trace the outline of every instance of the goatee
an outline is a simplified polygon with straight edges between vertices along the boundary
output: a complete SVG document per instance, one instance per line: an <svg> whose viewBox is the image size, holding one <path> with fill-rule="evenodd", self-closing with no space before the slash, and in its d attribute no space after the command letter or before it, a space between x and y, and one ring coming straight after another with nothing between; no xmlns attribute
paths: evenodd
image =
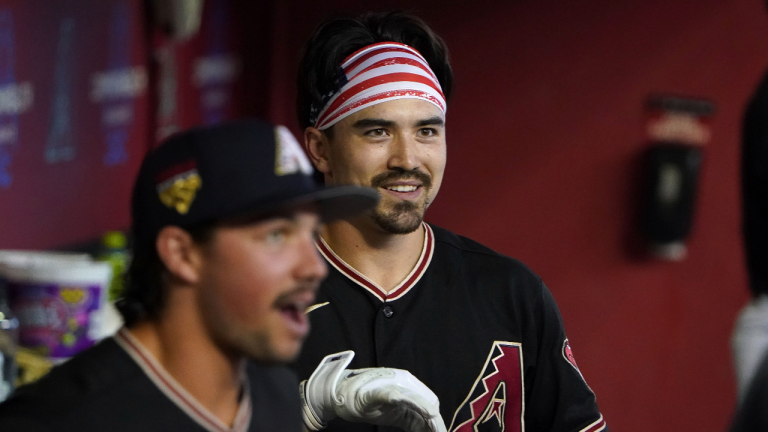
<svg viewBox="0 0 768 432"><path fill-rule="evenodd" d="M394 234L407 234L415 231L421 226L425 212L429 204L428 198L421 203L407 201L401 201L385 208L386 203L383 199L378 206L372 211L371 216L375 223L385 231ZM420 187L424 189L423 192L426 196L431 187L432 183L431 176L421 171L389 171L380 174L373 178L370 186L377 189L386 184L401 180L406 180L415 179L421 183Z"/></svg>

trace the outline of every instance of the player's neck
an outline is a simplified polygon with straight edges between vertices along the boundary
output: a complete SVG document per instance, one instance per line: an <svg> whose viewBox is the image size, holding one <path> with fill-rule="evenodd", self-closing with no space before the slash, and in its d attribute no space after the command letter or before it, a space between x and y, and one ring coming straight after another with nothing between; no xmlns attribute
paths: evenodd
<svg viewBox="0 0 768 432"><path fill-rule="evenodd" d="M183 295L168 300L166 309L160 320L144 321L131 328L130 332L177 382L204 407L228 426L233 424L239 407L243 364L241 358L231 358L221 351L210 339L205 332L199 319L195 318L189 307L190 300Z"/></svg>
<svg viewBox="0 0 768 432"><path fill-rule="evenodd" d="M417 263L422 252L425 233L423 226L408 234L393 234L384 231L367 218L360 218L350 221L341 221L325 226L321 234L322 238L333 251L337 255L349 265L388 292L398 286L411 271Z"/></svg>

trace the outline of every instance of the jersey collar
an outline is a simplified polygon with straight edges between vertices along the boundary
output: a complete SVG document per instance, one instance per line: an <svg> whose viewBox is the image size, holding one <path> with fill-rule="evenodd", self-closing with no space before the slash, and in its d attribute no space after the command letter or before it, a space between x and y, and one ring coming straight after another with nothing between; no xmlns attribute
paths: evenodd
<svg viewBox="0 0 768 432"><path fill-rule="evenodd" d="M397 300L407 293L412 287L416 285L425 272L431 261L434 250L434 235L430 226L423 222L423 226L425 231L424 241L421 254L416 264L412 270L404 279L401 283L388 293L382 288L362 274L353 268L332 251L325 241L321 237L316 244L317 248L326 260L341 273L352 281L380 299L381 301L386 302Z"/></svg>
<svg viewBox="0 0 768 432"><path fill-rule="evenodd" d="M176 381L160 364L143 345L124 328L121 328L114 337L115 342L125 350L130 357L134 360L150 379L168 398L197 423L209 432L245 432L249 429L252 413L252 405L248 380L243 373L241 402L232 427L230 428L203 406Z"/></svg>

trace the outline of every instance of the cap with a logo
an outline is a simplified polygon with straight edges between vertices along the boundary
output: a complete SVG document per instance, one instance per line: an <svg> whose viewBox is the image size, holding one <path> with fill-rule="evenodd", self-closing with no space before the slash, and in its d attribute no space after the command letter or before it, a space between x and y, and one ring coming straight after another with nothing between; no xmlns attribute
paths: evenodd
<svg viewBox="0 0 768 432"><path fill-rule="evenodd" d="M169 225L190 228L203 223L236 216L271 211L287 206L313 202L318 204L321 217L325 222L356 215L375 206L379 197L374 189L356 186L322 187L312 179L313 168L297 141L286 128L255 120L244 120L193 129L173 135L145 157L133 189L132 204L133 231L138 242L153 241L160 229Z"/></svg>

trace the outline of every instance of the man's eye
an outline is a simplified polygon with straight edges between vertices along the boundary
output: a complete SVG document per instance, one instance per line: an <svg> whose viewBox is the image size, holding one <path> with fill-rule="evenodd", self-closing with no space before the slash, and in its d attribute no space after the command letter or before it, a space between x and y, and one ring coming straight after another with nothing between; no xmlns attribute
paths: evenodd
<svg viewBox="0 0 768 432"><path fill-rule="evenodd" d="M382 128L378 128L380 129L375 129L367 131L366 135L373 137L378 137L383 136L386 134L386 130Z"/></svg>
<svg viewBox="0 0 768 432"><path fill-rule="evenodd" d="M278 244L282 243L285 239L286 235L285 231L281 229L277 229L269 232L266 237L267 242L271 244Z"/></svg>
<svg viewBox="0 0 768 432"><path fill-rule="evenodd" d="M437 133L436 129L432 128L423 128L419 130L419 134L424 137L429 137L437 135Z"/></svg>

